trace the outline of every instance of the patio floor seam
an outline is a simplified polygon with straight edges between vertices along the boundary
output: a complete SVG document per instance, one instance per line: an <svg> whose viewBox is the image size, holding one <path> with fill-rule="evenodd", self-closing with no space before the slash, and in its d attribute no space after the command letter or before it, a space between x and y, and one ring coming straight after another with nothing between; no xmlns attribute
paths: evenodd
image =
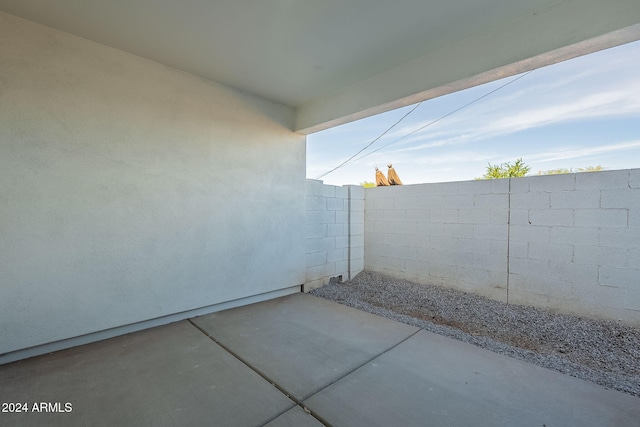
<svg viewBox="0 0 640 427"><path fill-rule="evenodd" d="M278 413L270 419L266 421L263 425L266 425L297 406L299 407L317 420L327 426L327 424L319 419L310 412L308 408L302 406L302 400L298 401L292 397L290 393L281 386L271 379L259 369L255 368L233 351L228 348L217 340L203 329L191 321L191 319L187 319L190 324L223 349L265 380L275 387L279 391L292 401L292 406Z"/></svg>
<svg viewBox="0 0 640 427"><path fill-rule="evenodd" d="M298 400L292 394L262 371L254 366L232 350L219 341L205 330L194 323L191 319L187 319L189 323L207 337L250 369L272 385L292 401L293 406L276 415L269 423L296 406L298 406L317 420L326 426L332 426L321 415L313 411L303 404L304 402L341 380L352 374L354 372L402 344L414 336L423 329L419 328L395 344L381 352L376 354L369 359L350 370L321 388L307 395L302 397Z"/></svg>
<svg viewBox="0 0 640 427"><path fill-rule="evenodd" d="M399 346L423 330L419 328L399 342L361 364L318 390L302 398L299 404L303 409L326 426L332 426L329 422L306 406L303 404L317 394L320 393L329 387L345 378L380 357Z"/></svg>

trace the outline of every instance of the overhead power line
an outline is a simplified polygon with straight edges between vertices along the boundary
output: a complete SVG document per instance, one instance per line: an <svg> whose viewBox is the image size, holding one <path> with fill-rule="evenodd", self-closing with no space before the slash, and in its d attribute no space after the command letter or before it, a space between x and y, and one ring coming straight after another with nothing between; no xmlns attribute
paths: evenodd
<svg viewBox="0 0 640 427"><path fill-rule="evenodd" d="M362 159L393 144L426 128L438 122L485 98L507 86L532 73L535 70L531 70L521 75L477 98L450 112L430 122L395 140L357 158L356 157L387 133L395 126L415 110L422 102L419 103L410 111L391 127L386 130L379 136L363 148L336 167L329 171L321 175L317 179L323 177L346 165Z"/></svg>
<svg viewBox="0 0 640 427"><path fill-rule="evenodd" d="M401 122L423 103L420 102L412 109L381 134L373 140L363 148L350 157L342 163L329 171L315 178L315 179L319 179L331 173L345 165L355 157L364 151L381 138L397 125Z"/></svg>

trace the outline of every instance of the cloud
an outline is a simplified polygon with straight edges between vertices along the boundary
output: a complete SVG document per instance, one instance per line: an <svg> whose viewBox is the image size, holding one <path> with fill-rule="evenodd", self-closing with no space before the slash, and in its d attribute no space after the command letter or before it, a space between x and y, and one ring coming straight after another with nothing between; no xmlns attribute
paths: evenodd
<svg viewBox="0 0 640 427"><path fill-rule="evenodd" d="M566 147L561 149L549 150L540 153L528 155L526 160L533 162L541 162L539 163L576 158L585 157L607 153L636 149L640 149L640 140L635 140L608 145L604 145L592 147Z"/></svg>

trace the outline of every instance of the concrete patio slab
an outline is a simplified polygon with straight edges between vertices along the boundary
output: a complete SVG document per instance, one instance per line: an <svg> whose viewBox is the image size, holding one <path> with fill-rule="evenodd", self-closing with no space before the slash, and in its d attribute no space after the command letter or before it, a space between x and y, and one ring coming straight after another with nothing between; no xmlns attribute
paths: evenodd
<svg viewBox="0 0 640 427"><path fill-rule="evenodd" d="M224 347L276 385L288 395L300 401L346 375L416 333L419 329L338 304L307 294L297 294L257 304L220 312L192 319L194 323Z"/></svg>
<svg viewBox="0 0 640 427"><path fill-rule="evenodd" d="M325 425L303 410L300 406L296 406L264 426L265 427L322 427Z"/></svg>
<svg viewBox="0 0 640 427"><path fill-rule="evenodd" d="M415 426L514 426L518 425L539 426L640 426L640 399L587 382L425 331L422 331L302 403L323 421L335 426L387 426L392 425Z"/></svg>
<svg viewBox="0 0 640 427"><path fill-rule="evenodd" d="M261 377L215 343L187 321L175 323L22 361L0 366L0 402L27 403L28 413L0 413L0 426L185 426L189 425L244 426L261 425L294 407L294 403ZM33 412L33 404L39 409L41 401L49 404L44 413Z"/></svg>

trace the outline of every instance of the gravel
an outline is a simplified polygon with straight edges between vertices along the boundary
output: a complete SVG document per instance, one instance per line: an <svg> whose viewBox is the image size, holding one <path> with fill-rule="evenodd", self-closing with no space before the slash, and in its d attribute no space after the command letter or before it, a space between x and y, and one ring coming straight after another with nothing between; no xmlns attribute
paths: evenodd
<svg viewBox="0 0 640 427"><path fill-rule="evenodd" d="M506 304L468 293L430 285L422 285L372 272L363 271L350 282L333 283L312 291L314 295L371 313L382 316L503 354L636 396L640 397L640 329L627 326L619 322L596 320L571 315L555 314L538 308Z"/></svg>

